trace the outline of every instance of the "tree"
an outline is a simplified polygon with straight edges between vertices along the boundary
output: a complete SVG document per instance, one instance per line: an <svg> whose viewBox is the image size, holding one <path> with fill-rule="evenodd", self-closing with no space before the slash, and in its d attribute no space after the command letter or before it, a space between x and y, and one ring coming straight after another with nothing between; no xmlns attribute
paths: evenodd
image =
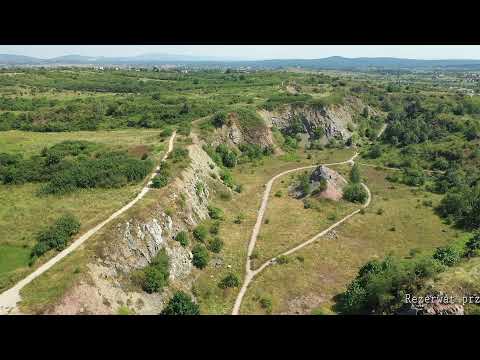
<svg viewBox="0 0 480 360"><path fill-rule="evenodd" d="M240 285L240 282L238 278L235 274L231 273L229 273L226 277L221 280L218 286L223 289L237 287Z"/></svg>
<svg viewBox="0 0 480 360"><path fill-rule="evenodd" d="M350 181L355 184L357 184L361 182L361 177L359 168L357 164L355 163L352 168L350 174Z"/></svg>
<svg viewBox="0 0 480 360"><path fill-rule="evenodd" d="M192 261L193 265L200 269L202 269L206 267L209 261L209 255L207 250L204 245L200 244L196 244L192 250L193 257Z"/></svg>
<svg viewBox="0 0 480 360"><path fill-rule="evenodd" d="M190 296L185 293L181 291L177 291L174 295L169 301L167 305L159 315L199 315L200 313L199 306L193 302Z"/></svg>

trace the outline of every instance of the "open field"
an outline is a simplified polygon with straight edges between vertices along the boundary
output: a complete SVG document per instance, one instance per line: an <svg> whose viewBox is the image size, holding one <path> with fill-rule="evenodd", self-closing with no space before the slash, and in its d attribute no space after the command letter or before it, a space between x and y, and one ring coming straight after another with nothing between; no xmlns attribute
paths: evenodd
<svg viewBox="0 0 480 360"><path fill-rule="evenodd" d="M457 238L463 236L462 232L445 225L433 212L432 208L422 205L422 201L428 198L435 204L440 198L433 194L422 193L414 194L414 189L404 185L392 184L385 180L386 172L361 166L362 173L372 193L372 203L367 209L336 229L336 237L324 237L293 255L288 263L269 267L253 281L248 290L240 313L247 314L251 313L258 314L266 313L259 303L262 298L271 299L273 313L309 313L313 310L319 308L325 313L331 312L331 307L334 303L334 296L345 290L345 286L354 278L360 268L366 261L392 253L406 257L411 249L425 250L429 251L438 246L444 245ZM380 216L378 209L384 209ZM349 168L344 167L344 173Z"/></svg>
<svg viewBox="0 0 480 360"><path fill-rule="evenodd" d="M235 194L230 202L219 199L213 199L213 203L223 209L225 214L225 220L221 223L219 236L224 240L225 246L220 256L223 262L227 267L216 268L209 265L199 276L194 286L194 292L198 298L203 313L218 314L227 314L231 313L238 289L229 289L223 290L218 287L218 283L227 273L232 272L243 278L246 252L249 239L255 222L263 191L264 184L273 176L285 170L305 165L317 163L343 161L352 156L352 150L348 149L334 150L311 151L312 159L307 159L307 154L300 150L295 154L283 155L264 159L261 166L255 166L250 163L237 166L232 172L236 182L243 185L243 191L239 194ZM244 214L244 219L239 225L233 221L240 214Z"/></svg>
<svg viewBox="0 0 480 360"><path fill-rule="evenodd" d="M343 200L337 202L324 199L314 199L315 208L305 209L302 201L294 198L288 194L289 188L291 182L295 183L295 178L303 171L300 171L281 178L276 181L273 186L263 224L255 246L256 254L256 258L252 260L253 269L257 268L267 260L305 241L337 221L357 208L358 206ZM280 197L276 196L279 191L282 195Z"/></svg>
<svg viewBox="0 0 480 360"><path fill-rule="evenodd" d="M19 131L15 130L2 132L0 138L0 152L24 154L24 158L34 154L38 154L44 147L49 147L60 142L68 140L84 140L104 144L119 149L123 149L138 145L153 146L160 150L163 149L163 144L160 144L159 129L154 130L148 129L128 129L124 130L96 131L61 132L49 133Z"/></svg>

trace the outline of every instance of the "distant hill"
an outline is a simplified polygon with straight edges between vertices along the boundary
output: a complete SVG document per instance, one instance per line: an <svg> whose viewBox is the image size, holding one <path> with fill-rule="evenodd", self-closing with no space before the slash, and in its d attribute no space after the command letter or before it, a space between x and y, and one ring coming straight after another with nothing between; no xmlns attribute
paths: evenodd
<svg viewBox="0 0 480 360"><path fill-rule="evenodd" d="M41 64L43 60L32 57L19 55L1 54L0 55L0 64L13 65L37 64Z"/></svg>
<svg viewBox="0 0 480 360"><path fill-rule="evenodd" d="M78 55L69 55L47 59L42 59L20 55L0 54L0 65L16 66L33 65L114 65L150 66L166 64L201 67L246 67L272 69L298 67L309 69L365 70L370 69L451 69L480 70L480 60L468 59L425 60L384 57L368 58L370 57L350 58L336 56L318 59L279 59L257 60L232 60L215 57L209 57L169 54L146 54L130 57L94 57Z"/></svg>

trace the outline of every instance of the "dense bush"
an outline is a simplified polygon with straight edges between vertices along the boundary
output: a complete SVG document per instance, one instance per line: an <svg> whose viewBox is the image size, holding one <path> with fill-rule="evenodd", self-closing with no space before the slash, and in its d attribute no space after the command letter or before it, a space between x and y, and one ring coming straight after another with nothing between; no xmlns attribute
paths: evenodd
<svg viewBox="0 0 480 360"><path fill-rule="evenodd" d="M142 269L140 277L142 289L148 293L158 292L168 285L169 271L169 259L166 253L165 249L161 249L146 268Z"/></svg>
<svg viewBox="0 0 480 360"><path fill-rule="evenodd" d="M188 150L184 148L175 148L171 153L169 156L173 163L177 163L182 161L188 158Z"/></svg>
<svg viewBox="0 0 480 360"><path fill-rule="evenodd" d="M108 188L120 187L133 182L138 182L142 180L149 174L153 167L153 162L150 160L138 160L122 152L108 152L100 155L94 158L83 158L67 164L64 168L54 173L51 177L49 182L43 186L41 192L48 194L60 194L74 191L79 188L93 188L97 187Z"/></svg>
<svg viewBox="0 0 480 360"><path fill-rule="evenodd" d="M209 261L209 255L207 250L204 245L200 244L198 244L193 247L192 251L193 257L192 261L193 265L200 269L202 269L206 267Z"/></svg>
<svg viewBox="0 0 480 360"><path fill-rule="evenodd" d="M456 264L460 261L461 255L456 249L450 246L445 246L447 247L443 247L437 248L433 256L433 258L437 260L443 264L444 265L448 266L452 266Z"/></svg>
<svg viewBox="0 0 480 360"><path fill-rule="evenodd" d="M39 233L37 237L37 243L33 248L31 252L31 257L34 259L42 255L50 249L55 249L58 251L65 249L71 237L77 233L80 228L80 224L77 218L69 213L59 218L53 225Z"/></svg>
<svg viewBox="0 0 480 360"><path fill-rule="evenodd" d="M477 255L479 250L480 250L480 230L477 230L473 235L467 242L465 248L466 248L465 255L469 257Z"/></svg>
<svg viewBox="0 0 480 360"><path fill-rule="evenodd" d="M151 187L159 189L165 187L168 183L168 175L167 177L164 173L160 173L160 174L155 175L152 181Z"/></svg>
<svg viewBox="0 0 480 360"><path fill-rule="evenodd" d="M212 117L212 123L215 127L219 128L226 124L227 116L228 115L224 112L216 112Z"/></svg>
<svg viewBox="0 0 480 360"><path fill-rule="evenodd" d="M310 175L309 177L308 173L303 173L298 176L297 180L298 182L297 189L301 192L302 196L306 196L310 194L311 190Z"/></svg>
<svg viewBox="0 0 480 360"><path fill-rule="evenodd" d="M232 150L229 149L227 145L223 144L221 144L216 147L216 153L218 153L221 159L221 164L219 165L222 165L226 167L231 168L235 167L237 163L237 157L236 153Z"/></svg>
<svg viewBox="0 0 480 360"><path fill-rule="evenodd" d="M160 314L161 315L199 315L200 313L199 306L193 302L190 296L181 291L177 291Z"/></svg>
<svg viewBox="0 0 480 360"><path fill-rule="evenodd" d="M221 280L218 286L223 289L230 288L238 287L240 285L240 281L236 275L232 273L229 273L228 275Z"/></svg>
<svg viewBox="0 0 480 360"><path fill-rule="evenodd" d="M40 155L36 155L28 159L2 154L0 158L0 179L5 184L21 184L27 182L46 182L41 188L40 193L49 194L59 194L71 192L81 188L94 188L98 187L105 188L120 187L130 183L139 182L147 176L153 167L153 162L149 160L140 160L129 155L125 152L109 152L102 150L99 145L84 141L66 141L42 150Z"/></svg>
<svg viewBox="0 0 480 360"><path fill-rule="evenodd" d="M208 234L208 230L205 226L200 224L193 230L193 235L196 240L202 242L203 244L207 238Z"/></svg>
<svg viewBox="0 0 480 360"><path fill-rule="evenodd" d="M215 237L209 241L208 244L208 250L209 250L215 253L219 253L222 249L224 245L224 243L219 237Z"/></svg>
<svg viewBox="0 0 480 360"><path fill-rule="evenodd" d="M210 205L207 207L210 218L217 220L222 220L223 218L223 211L219 208Z"/></svg>
<svg viewBox="0 0 480 360"><path fill-rule="evenodd" d="M380 145L379 144L375 144L370 150L368 153L368 157L374 159L379 158L382 154L382 149Z"/></svg>
<svg viewBox="0 0 480 360"><path fill-rule="evenodd" d="M359 168L358 164L355 163L352 168L350 172L350 180L352 183L357 184L361 182L361 177Z"/></svg>
<svg viewBox="0 0 480 360"><path fill-rule="evenodd" d="M341 295L338 303L340 311L345 313L362 314L392 314L401 309L404 305L405 294L412 294L416 292L423 283L424 279L432 276L442 270L442 266L435 260L431 258L417 258L410 260L401 260L397 258L389 257L382 261L373 260L364 265L359 271L358 275L348 286L346 292Z"/></svg>
<svg viewBox="0 0 480 360"><path fill-rule="evenodd" d="M452 219L460 227L468 229L475 229L480 227L480 184L472 188L464 187L454 192L446 194L436 209L439 215L445 218Z"/></svg>
<svg viewBox="0 0 480 360"><path fill-rule="evenodd" d="M348 201L355 203L359 203L363 204L367 199L368 195L365 189L361 184L357 184L353 183L354 184L349 184L344 187L343 192L343 198Z"/></svg>
<svg viewBox="0 0 480 360"><path fill-rule="evenodd" d="M188 241L188 236L187 232L183 231L181 231L176 235L175 240L177 241L184 247L188 246L189 240Z"/></svg>
<svg viewBox="0 0 480 360"><path fill-rule="evenodd" d="M410 186L420 186L424 184L425 182L425 176L423 170L418 168L405 168L403 172L403 183Z"/></svg>

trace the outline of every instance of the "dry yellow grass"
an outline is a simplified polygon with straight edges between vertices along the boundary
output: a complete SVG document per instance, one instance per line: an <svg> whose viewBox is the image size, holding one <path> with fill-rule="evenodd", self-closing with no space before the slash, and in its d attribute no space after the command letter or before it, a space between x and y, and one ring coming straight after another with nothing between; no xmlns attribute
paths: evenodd
<svg viewBox="0 0 480 360"><path fill-rule="evenodd" d="M422 205L422 201L427 198L432 200L434 205L438 202L440 197L433 194L420 192L416 195L412 188L402 185L392 184L385 180L386 172L365 167L361 167L364 177L373 194L372 203L365 213L357 215L336 229L338 238L323 237L316 242L294 254L288 264L271 266L256 278L248 290L240 313L265 313L257 300L262 297L272 298L273 313L291 312L293 311L308 312L317 307L329 308L334 302L333 297L345 290L346 286L356 275L359 269L365 262L374 258L381 258L391 252L405 257L411 249L430 250L451 241L464 234L442 223L439 217L435 215L432 208ZM383 209L382 215L376 214L379 208Z"/></svg>
<svg viewBox="0 0 480 360"><path fill-rule="evenodd" d="M285 170L305 165L328 162L342 161L351 157L352 151L347 149L336 150L313 151L311 160L307 158L307 154L300 150L293 156L266 157L258 167L251 164L243 164L236 167L233 172L234 179L238 183L243 185L242 193L234 195L232 201L223 201L217 198L212 201L224 210L225 218L221 225L219 235L225 243L224 249L219 256L223 259L224 266L217 268L210 266L200 273L194 285L194 291L200 303L202 313L213 314L227 314L231 312L238 289L221 290L218 286L219 281L230 272L236 273L241 280L244 275L245 258L249 239L254 225L266 182L275 175ZM240 214L244 214L244 219L241 224L234 223L235 218Z"/></svg>

